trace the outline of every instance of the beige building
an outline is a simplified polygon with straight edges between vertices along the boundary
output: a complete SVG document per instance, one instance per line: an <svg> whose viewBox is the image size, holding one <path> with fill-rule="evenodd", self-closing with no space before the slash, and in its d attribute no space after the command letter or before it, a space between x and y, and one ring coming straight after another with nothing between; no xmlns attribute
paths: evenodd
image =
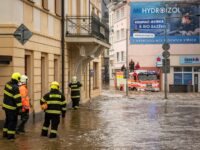
<svg viewBox="0 0 200 150"><path fill-rule="evenodd" d="M36 113L41 111L39 103L39 100L43 94L49 90L50 83L55 80L64 83L65 96L69 102L70 98L68 91L68 83L73 75L77 75L79 80L83 83L81 103L87 102L91 98L100 94L101 88L101 61L100 56L103 50L109 46L108 41L105 40L105 31L106 27L100 22L101 12L101 0L65 0L65 14L67 17L65 23L65 52L64 61L64 81L62 77L62 71L63 63L62 65L61 36L61 0L7 0L0 2L0 72L0 99L3 100L3 89L6 82L10 80L10 77L13 72L19 72L22 74L27 74L29 78L29 90L34 110ZM31 38L23 45L11 35L4 35L10 33L12 35L21 24L24 24L33 34ZM91 32L85 33L85 28L82 24L87 17L91 23L87 25ZM79 19L80 16L84 16L82 20ZM76 18L73 20L68 21L71 18ZM70 34L71 31L77 34ZM70 21L71 26L67 26ZM89 68L91 76L89 78ZM96 25L97 28L91 28ZM96 17L91 17L92 15Z"/></svg>

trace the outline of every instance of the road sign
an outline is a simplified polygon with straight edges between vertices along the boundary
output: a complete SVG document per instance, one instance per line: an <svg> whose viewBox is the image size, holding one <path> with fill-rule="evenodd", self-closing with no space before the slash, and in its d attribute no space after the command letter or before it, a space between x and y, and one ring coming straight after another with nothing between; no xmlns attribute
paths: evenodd
<svg viewBox="0 0 200 150"><path fill-rule="evenodd" d="M165 58L169 58L170 54L170 52L166 50L162 53L162 56Z"/></svg>
<svg viewBox="0 0 200 150"><path fill-rule="evenodd" d="M168 43L164 43L162 46L163 50L169 50L170 48L170 44Z"/></svg>
<svg viewBox="0 0 200 150"><path fill-rule="evenodd" d="M23 24L21 24L14 33L14 36L20 43L24 45L31 37L32 36L32 32Z"/></svg>
<svg viewBox="0 0 200 150"><path fill-rule="evenodd" d="M163 68L162 66L163 73L170 73L170 59L166 59L166 63L164 58L163 60Z"/></svg>

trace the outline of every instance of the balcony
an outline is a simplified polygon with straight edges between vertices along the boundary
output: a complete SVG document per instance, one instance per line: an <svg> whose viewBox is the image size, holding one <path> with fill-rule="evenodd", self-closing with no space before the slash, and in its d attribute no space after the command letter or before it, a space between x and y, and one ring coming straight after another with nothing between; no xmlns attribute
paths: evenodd
<svg viewBox="0 0 200 150"><path fill-rule="evenodd" d="M102 23L98 17L94 16L88 17L90 16L67 16L66 19L66 37L70 42L70 38L74 38L75 37L77 41L77 38L81 39L81 41L82 41L84 37L86 41L84 42L87 42L86 38L96 38L94 39L99 40L102 42L106 44L109 44L109 28L103 23Z"/></svg>

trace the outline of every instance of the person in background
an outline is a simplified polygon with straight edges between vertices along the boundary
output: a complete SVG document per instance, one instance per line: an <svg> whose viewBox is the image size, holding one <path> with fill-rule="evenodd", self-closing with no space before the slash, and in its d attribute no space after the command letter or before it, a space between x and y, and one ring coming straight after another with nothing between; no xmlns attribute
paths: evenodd
<svg viewBox="0 0 200 150"><path fill-rule="evenodd" d="M135 67L135 64L133 60L131 59L130 63L129 64L130 72L133 72Z"/></svg>
<svg viewBox="0 0 200 150"><path fill-rule="evenodd" d="M72 82L68 84L70 85L68 85L71 89L71 93L72 107L74 109L78 109L79 108L80 94L80 88L82 85L78 80L77 82L77 77L75 76L72 77Z"/></svg>
<svg viewBox="0 0 200 150"><path fill-rule="evenodd" d="M13 73L11 77L11 80L5 84L4 92L3 107L3 108L5 112L5 116L6 116L4 125L3 130L3 137L4 137L10 140L11 139L15 139L15 137L17 122L18 114L20 114L22 110L21 96L19 90L18 84L21 78L21 74L17 72L15 73Z"/></svg>
<svg viewBox="0 0 200 150"><path fill-rule="evenodd" d="M135 70L141 69L140 68L139 62L138 61L137 64L135 66Z"/></svg>
<svg viewBox="0 0 200 150"><path fill-rule="evenodd" d="M20 122L17 127L16 129L17 133L23 132L24 134L25 130L25 125L27 122L29 118L30 103L30 99L28 95L28 90L27 86L28 78L26 75L22 75L21 77L19 89L22 101L22 113L20 114L21 118Z"/></svg>

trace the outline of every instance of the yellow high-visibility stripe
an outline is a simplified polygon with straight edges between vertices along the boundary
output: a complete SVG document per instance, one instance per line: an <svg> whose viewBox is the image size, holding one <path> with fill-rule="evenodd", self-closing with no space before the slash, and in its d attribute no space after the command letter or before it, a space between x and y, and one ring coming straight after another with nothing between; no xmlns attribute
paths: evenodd
<svg viewBox="0 0 200 150"><path fill-rule="evenodd" d="M22 96L19 94L17 94L13 96L15 100L16 99L20 97Z"/></svg>
<svg viewBox="0 0 200 150"><path fill-rule="evenodd" d="M71 96L71 98L80 98L80 96Z"/></svg>
<svg viewBox="0 0 200 150"><path fill-rule="evenodd" d="M71 85L71 87L78 87L78 85Z"/></svg>
<svg viewBox="0 0 200 150"><path fill-rule="evenodd" d="M57 94L50 94L49 97L52 98L61 98L61 95Z"/></svg>
<svg viewBox="0 0 200 150"><path fill-rule="evenodd" d="M62 104L65 105L66 103L66 101L63 101Z"/></svg>
<svg viewBox="0 0 200 150"><path fill-rule="evenodd" d="M61 105L64 104L60 101L47 101L47 104L57 104Z"/></svg>
<svg viewBox="0 0 200 150"><path fill-rule="evenodd" d="M61 111L57 110L47 110L44 112L48 113L53 114L61 114Z"/></svg>
<svg viewBox="0 0 200 150"><path fill-rule="evenodd" d="M46 102L46 100L42 98L41 100L42 102Z"/></svg>
<svg viewBox="0 0 200 150"><path fill-rule="evenodd" d="M44 126L43 126L42 130L48 130L48 128Z"/></svg>
<svg viewBox="0 0 200 150"><path fill-rule="evenodd" d="M57 134L57 131L55 130L51 130L50 133L54 133Z"/></svg>
<svg viewBox="0 0 200 150"><path fill-rule="evenodd" d="M62 108L63 111L68 109L66 108Z"/></svg>
<svg viewBox="0 0 200 150"><path fill-rule="evenodd" d="M8 105L7 105L3 103L3 107L11 110L16 110L16 107L15 107Z"/></svg>
<svg viewBox="0 0 200 150"><path fill-rule="evenodd" d="M8 96L13 98L13 94L9 93L8 91L4 90L4 94L6 94Z"/></svg>
<svg viewBox="0 0 200 150"><path fill-rule="evenodd" d="M6 83L6 87L11 90L12 90L12 86L11 86L7 84Z"/></svg>
<svg viewBox="0 0 200 150"><path fill-rule="evenodd" d="M15 134L15 131L8 130L7 133L10 134Z"/></svg>
<svg viewBox="0 0 200 150"><path fill-rule="evenodd" d="M17 103L18 108L19 107L22 106L22 103Z"/></svg>
<svg viewBox="0 0 200 150"><path fill-rule="evenodd" d="M3 132L7 132L8 130L8 128L3 128Z"/></svg>
<svg viewBox="0 0 200 150"><path fill-rule="evenodd" d="M71 91L80 91L80 88L76 89L71 89Z"/></svg>

